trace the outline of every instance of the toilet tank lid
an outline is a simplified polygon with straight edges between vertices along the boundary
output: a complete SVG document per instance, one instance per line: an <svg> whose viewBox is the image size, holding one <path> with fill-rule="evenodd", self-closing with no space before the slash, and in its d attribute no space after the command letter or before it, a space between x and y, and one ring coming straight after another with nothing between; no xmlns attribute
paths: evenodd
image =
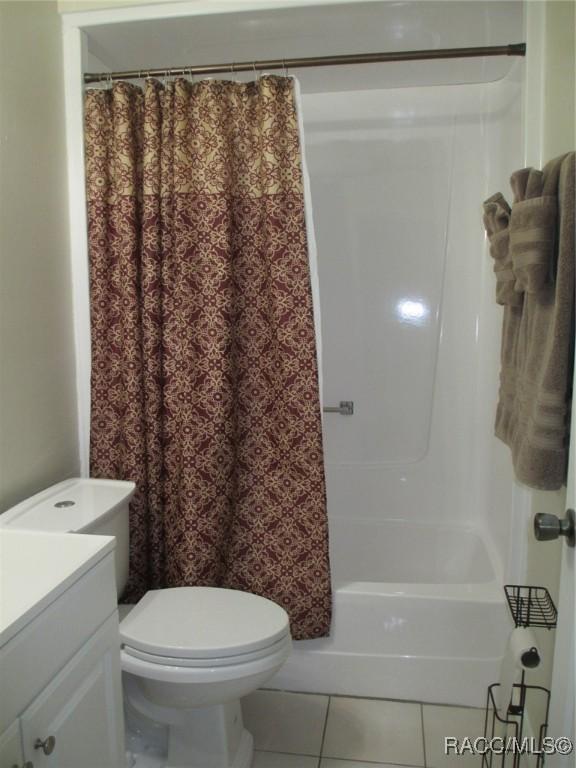
<svg viewBox="0 0 576 768"><path fill-rule="evenodd" d="M80 532L89 533L91 529L99 525L121 505L127 503L135 491L135 483L128 481L82 478L73 478L56 484L25 500L0 515L0 528L16 530L37 530L49 532Z"/></svg>

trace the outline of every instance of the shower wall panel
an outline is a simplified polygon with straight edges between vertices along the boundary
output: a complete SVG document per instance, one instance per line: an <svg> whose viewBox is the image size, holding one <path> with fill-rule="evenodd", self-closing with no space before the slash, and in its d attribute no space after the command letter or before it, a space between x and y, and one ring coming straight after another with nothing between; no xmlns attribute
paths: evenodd
<svg viewBox="0 0 576 768"><path fill-rule="evenodd" d="M452 126L406 127L396 121L379 121L360 109L376 97L375 93L349 115L358 119L358 127L337 126L336 130L314 131L308 141L318 241L323 324L324 400L327 405L353 399L356 408L353 417L326 416L326 457L329 464L368 465L410 464L422 460L428 452L438 340L450 191Z"/></svg>
<svg viewBox="0 0 576 768"><path fill-rule="evenodd" d="M499 314L487 297L492 288L491 264L485 249L481 204L490 191L489 171L500 119L507 114L509 132L519 138L519 115L510 120L510 103L517 103L520 85L510 77L505 81L484 84L393 89L305 95L303 109L319 262L322 323L324 405L332 406L343 400L354 400L354 416L325 413L324 426L329 508L332 518L384 520L388 519L456 523L487 530L491 523L487 488L494 443L490 422L496 394L499 338L496 319L486 320L481 313ZM503 167L518 168L519 158L509 157Z"/></svg>

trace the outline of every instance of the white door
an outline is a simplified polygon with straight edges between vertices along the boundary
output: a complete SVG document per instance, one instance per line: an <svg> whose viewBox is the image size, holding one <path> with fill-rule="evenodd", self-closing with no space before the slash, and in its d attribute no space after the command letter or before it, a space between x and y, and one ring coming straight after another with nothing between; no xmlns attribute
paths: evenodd
<svg viewBox="0 0 576 768"><path fill-rule="evenodd" d="M0 768L20 768L23 764L23 757L21 748L20 727L19 719L9 726L0 736Z"/></svg>
<svg viewBox="0 0 576 768"><path fill-rule="evenodd" d="M554 738L567 737L575 744L575 694L576 686L575 645L576 589L575 550L564 543L562 547L562 555L560 589L558 604L558 621L555 644L548 734ZM567 508L575 509L576 505L576 408L572 408L572 421L569 470L567 488ZM546 764L552 768L574 768L576 756L574 752L569 755L557 754L548 758Z"/></svg>
<svg viewBox="0 0 576 768"><path fill-rule="evenodd" d="M24 756L37 768L121 768L124 762L122 709L118 706L119 675L119 651L116 622L111 620L104 625L89 642L61 671L21 716Z"/></svg>

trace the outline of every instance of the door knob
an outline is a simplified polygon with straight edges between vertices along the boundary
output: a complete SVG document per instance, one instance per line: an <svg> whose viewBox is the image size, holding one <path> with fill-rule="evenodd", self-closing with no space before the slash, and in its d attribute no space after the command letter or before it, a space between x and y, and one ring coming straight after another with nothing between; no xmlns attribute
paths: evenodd
<svg viewBox="0 0 576 768"><path fill-rule="evenodd" d="M571 547L575 547L576 538L575 513L573 509L568 509L565 517L561 521L556 515L545 513L539 513L534 516L534 530L535 538L539 541L545 541L557 539L561 536L566 537L567 544Z"/></svg>
<svg viewBox="0 0 576 768"><path fill-rule="evenodd" d="M45 755L50 755L53 751L55 747L56 741L55 737L51 735L44 740L37 738L34 744L34 749L41 749Z"/></svg>

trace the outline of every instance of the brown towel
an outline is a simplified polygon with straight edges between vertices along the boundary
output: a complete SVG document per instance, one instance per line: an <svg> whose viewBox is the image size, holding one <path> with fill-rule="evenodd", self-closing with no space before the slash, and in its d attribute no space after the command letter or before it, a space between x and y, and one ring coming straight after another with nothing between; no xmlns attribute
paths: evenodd
<svg viewBox="0 0 576 768"><path fill-rule="evenodd" d="M510 208L506 200L501 194L497 193L484 202L484 223L490 245L490 253L494 261L494 271L496 278L496 300L498 304L520 306L523 299L521 293L515 291L516 278L512 269L512 261L509 246L509 232Z"/></svg>
<svg viewBox="0 0 576 768"><path fill-rule="evenodd" d="M549 162L542 172L528 169L514 173L511 182L516 199L510 216L510 254L515 281L515 292L525 297L521 306L505 306L502 341L500 394L496 419L496 435L510 446L517 479L532 487L547 490L558 489L566 480L570 409L574 351L575 219L575 152Z"/></svg>
<svg viewBox="0 0 576 768"><path fill-rule="evenodd" d="M514 290L518 293L536 293L552 280L552 272L554 265L554 254L557 217L557 201L555 197L542 196L532 199L528 199L517 203L513 206L510 224L510 256L515 277Z"/></svg>
<svg viewBox="0 0 576 768"><path fill-rule="evenodd" d="M515 277L515 291L519 293L527 292L535 293L552 281L555 267L555 240L557 224L557 194L560 169L563 157L550 162L544 172L531 169L524 169L512 175L511 184L514 195L514 203L510 219L510 256Z"/></svg>

